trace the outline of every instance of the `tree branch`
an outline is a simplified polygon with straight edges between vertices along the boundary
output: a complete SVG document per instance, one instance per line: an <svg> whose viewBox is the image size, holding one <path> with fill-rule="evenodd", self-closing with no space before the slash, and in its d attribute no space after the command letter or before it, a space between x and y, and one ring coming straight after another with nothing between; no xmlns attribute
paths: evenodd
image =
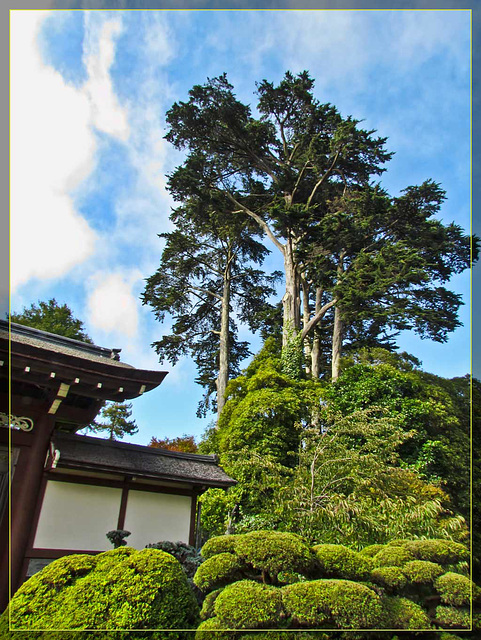
<svg viewBox="0 0 481 640"><path fill-rule="evenodd" d="M328 303L326 303L314 317L309 321L307 325L303 328L301 336L302 341L310 331L320 322L327 311L333 306L337 303L337 299L333 299Z"/></svg>
<svg viewBox="0 0 481 640"><path fill-rule="evenodd" d="M322 184L326 178L330 175L336 164L340 154L340 150L338 150L335 155L330 167L326 171L314 187L308 199L307 203L307 207L309 207L314 196L317 190Z"/></svg>

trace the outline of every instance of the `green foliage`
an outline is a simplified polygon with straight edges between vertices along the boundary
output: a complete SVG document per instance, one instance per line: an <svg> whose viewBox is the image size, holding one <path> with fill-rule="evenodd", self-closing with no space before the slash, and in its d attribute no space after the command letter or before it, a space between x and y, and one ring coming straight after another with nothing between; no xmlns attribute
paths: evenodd
<svg viewBox="0 0 481 640"><path fill-rule="evenodd" d="M280 572L296 572L307 574L313 569L313 558L309 546L296 534L268 531L254 531L237 537L235 544L235 550L236 554L255 569L261 571L264 577L267 573L268 578L275 581Z"/></svg>
<svg viewBox="0 0 481 640"><path fill-rule="evenodd" d="M381 624L382 616L382 606L381 599L374 591L363 585L345 580L316 580L287 586L282 588L284 605L287 613L291 616L295 626L308 626L314 628L333 626L344 629L375 628Z"/></svg>
<svg viewBox="0 0 481 640"><path fill-rule="evenodd" d="M59 305L56 300L53 298L46 302L38 301L38 306L33 304L28 308L25 307L22 312L10 314L10 321L21 324L51 333L93 344L91 338L86 334L83 322L75 318L67 304Z"/></svg>
<svg viewBox="0 0 481 640"><path fill-rule="evenodd" d="M278 627L282 614L282 599L280 589L248 580L243 580L225 587L214 602L214 613L221 624L226 628L246 629Z"/></svg>
<svg viewBox="0 0 481 640"><path fill-rule="evenodd" d="M96 420L86 427L88 431L96 432L108 432L110 440L121 439L126 435L132 435L138 432L138 428L135 421L130 419L132 412L132 403L110 402L101 409L100 416L104 420L100 422Z"/></svg>
<svg viewBox="0 0 481 640"><path fill-rule="evenodd" d="M204 545L201 550L202 556L206 559L208 559L215 555L222 553L235 553L236 542L239 537L238 535L224 535L209 539Z"/></svg>
<svg viewBox="0 0 481 640"><path fill-rule="evenodd" d="M170 439L169 438L159 439L152 437L148 446L155 448L160 448L175 451L190 453L198 453L198 446L195 441L194 436L185 434L181 436Z"/></svg>
<svg viewBox="0 0 481 640"><path fill-rule="evenodd" d="M368 557L372 557L378 553L384 546L383 544L371 544L373 545L368 545L368 546L361 549L359 553Z"/></svg>
<svg viewBox="0 0 481 640"><path fill-rule="evenodd" d="M377 553L377 554L373 556L373 563L375 567L395 566L402 567L407 563L415 559L415 556L408 550L402 547L394 546L390 547L386 546Z"/></svg>
<svg viewBox="0 0 481 640"><path fill-rule="evenodd" d="M107 532L106 536L113 545L115 549L116 548L127 545L125 538L132 534L130 531L119 529Z"/></svg>
<svg viewBox="0 0 481 640"><path fill-rule="evenodd" d="M313 546L316 557L318 563L323 577L331 577L335 576L351 580L364 580L369 577L372 567L372 563L369 558L342 545L324 544Z"/></svg>
<svg viewBox="0 0 481 640"><path fill-rule="evenodd" d="M214 610L214 604L216 599L223 589L221 588L208 593L205 597L202 606L200 614L201 620L206 620L213 617L215 615Z"/></svg>
<svg viewBox="0 0 481 640"><path fill-rule="evenodd" d="M416 584L432 584L438 577L444 573L444 569L439 564L427 561L415 560L406 563L403 567L403 571L411 583Z"/></svg>
<svg viewBox="0 0 481 640"><path fill-rule="evenodd" d="M457 606L468 605L472 596L475 591L475 586L470 579L465 576L452 572L448 572L438 577L434 584L436 590L441 596L441 601L446 604Z"/></svg>
<svg viewBox="0 0 481 640"><path fill-rule="evenodd" d="M471 618L469 609L460 609L450 606L443 606L441 605L436 608L436 622L443 628L463 629L464 628L468 629L471 625Z"/></svg>
<svg viewBox="0 0 481 640"><path fill-rule="evenodd" d="M451 540L437 539L428 539L426 540L415 540L407 541L402 545L406 550L413 554L415 558L422 560L443 564L452 564L461 561L469 560L469 552L465 545Z"/></svg>
<svg viewBox="0 0 481 640"><path fill-rule="evenodd" d="M67 556L51 563L21 586L10 603L11 624L13 629L128 629L181 629L194 628L198 619L198 608L179 563L170 555L158 550L148 549L137 551L128 547L120 548L94 556ZM172 633L171 640L180 640L183 634ZM163 639L165 635L160 633L152 638Z"/></svg>
<svg viewBox="0 0 481 640"><path fill-rule="evenodd" d="M387 589L391 591L393 590L400 591L407 585L407 578L403 571L397 566L384 566L373 570L370 575L370 580L375 583L387 588Z"/></svg>
<svg viewBox="0 0 481 640"><path fill-rule="evenodd" d="M201 564L196 573L194 579L194 584L204 592L213 590L240 579L245 565L240 558L230 553L219 553L210 557Z"/></svg>
<svg viewBox="0 0 481 640"><path fill-rule="evenodd" d="M399 597L385 597L383 601L385 612L385 620L384 624L386 628L397 629L402 629L417 630L415 629L427 630L432 628L431 622L425 610L418 604L407 598Z"/></svg>

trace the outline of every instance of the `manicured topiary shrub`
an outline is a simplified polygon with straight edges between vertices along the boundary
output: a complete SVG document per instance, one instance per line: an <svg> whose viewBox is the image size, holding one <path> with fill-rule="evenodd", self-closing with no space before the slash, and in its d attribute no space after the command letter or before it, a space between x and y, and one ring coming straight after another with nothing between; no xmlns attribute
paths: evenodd
<svg viewBox="0 0 481 640"><path fill-rule="evenodd" d="M406 586L407 582L406 576L400 568L396 566L388 567L379 567L371 572L370 580L376 584L380 585L386 588L390 591L395 590L401 590Z"/></svg>
<svg viewBox="0 0 481 640"><path fill-rule="evenodd" d="M200 615L201 620L206 620L214 616L214 604L217 596L221 593L222 589L218 589L211 592L205 596L202 606L201 610Z"/></svg>
<svg viewBox="0 0 481 640"><path fill-rule="evenodd" d="M314 568L314 559L310 549L300 536L290 533L267 531L255 531L243 535L239 535L235 543L235 553L255 569L275 580L280 572L290 572L308 574Z"/></svg>
<svg viewBox="0 0 481 640"><path fill-rule="evenodd" d="M391 566L396 566L403 567L406 563L415 559L415 558L410 551L400 546L386 546L378 552L372 559L374 567Z"/></svg>
<svg viewBox="0 0 481 640"><path fill-rule="evenodd" d="M449 540L435 539L430 539L426 540L417 540L407 541L403 544L403 548L409 551L417 559L443 564L450 564L469 559L469 551L464 545Z"/></svg>
<svg viewBox="0 0 481 640"><path fill-rule="evenodd" d="M208 559L213 556L222 553L234 553L236 540L241 536L232 534L234 535L226 535L214 537L208 540L203 546L201 550L201 554L204 559Z"/></svg>
<svg viewBox="0 0 481 640"><path fill-rule="evenodd" d="M294 626L306 626L314 628L327 627L331 624L334 628L347 629L375 628L382 624L383 612L381 599L373 590L361 584L346 580L316 580L282 587L283 604L287 614L291 617Z"/></svg>
<svg viewBox="0 0 481 640"><path fill-rule="evenodd" d="M359 551L360 554L365 556L372 557L378 553L379 551L385 547L385 545L381 544L374 544L363 548L363 549Z"/></svg>
<svg viewBox="0 0 481 640"><path fill-rule="evenodd" d="M323 577L329 577L344 578L350 580L363 580L368 578L372 569L373 564L370 558L348 548L342 545L326 544L321 544L313 547L320 569L320 575Z"/></svg>
<svg viewBox="0 0 481 640"><path fill-rule="evenodd" d="M225 628L246 629L279 628L283 614L281 589L249 580L243 580L228 586L217 597L214 604L214 612L216 617Z"/></svg>
<svg viewBox="0 0 481 640"><path fill-rule="evenodd" d="M406 563L403 568L403 571L411 583L416 584L432 584L439 576L443 574L444 570L439 564L427 561L417 560Z"/></svg>
<svg viewBox="0 0 481 640"><path fill-rule="evenodd" d="M205 562L201 564L194 577L194 583L201 591L206 592L219 588L242 578L241 570L245 567L245 563L239 558L231 553L220 553L216 555L208 558Z"/></svg>
<svg viewBox="0 0 481 640"><path fill-rule="evenodd" d="M462 575L451 572L448 572L438 578L434 584L436 591L441 595L441 601L446 604L458 606L468 605L470 601L472 590L474 591L474 586L469 578Z"/></svg>
<svg viewBox="0 0 481 640"><path fill-rule="evenodd" d="M427 630L432 628L431 621L426 611L418 604L407 598L399 597L385 597L383 600L384 613L385 617L383 624L384 628L415 630Z"/></svg>
<svg viewBox="0 0 481 640"><path fill-rule="evenodd" d="M10 603L11 623L13 629L128 629L182 629L195 628L198 621L198 606L179 563L170 555L159 550L147 549L140 551L127 547L120 548L94 556L69 556L53 562L25 583L17 592ZM169 636L169 640L183 639L185 634L172 632ZM151 636L152 640L168 637L159 632ZM136 636L129 633L129 640Z"/></svg>
<svg viewBox="0 0 481 640"><path fill-rule="evenodd" d="M469 609L460 609L450 606L445 606L441 605L436 608L436 623L443 628L448 628L459 629L468 628L471 626L471 622Z"/></svg>

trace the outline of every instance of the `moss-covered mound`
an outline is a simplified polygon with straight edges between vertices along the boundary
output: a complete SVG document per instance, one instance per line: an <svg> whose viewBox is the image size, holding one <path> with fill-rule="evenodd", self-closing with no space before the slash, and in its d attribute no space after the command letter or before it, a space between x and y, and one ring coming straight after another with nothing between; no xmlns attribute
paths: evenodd
<svg viewBox="0 0 481 640"><path fill-rule="evenodd" d="M283 596L283 602L286 612L291 618L294 626L318 628L329 627L347 629L374 628L381 626L383 619L383 611L381 599L373 590L364 585L346 580L317 580L288 586L282 588Z"/></svg>
<svg viewBox="0 0 481 640"><path fill-rule="evenodd" d="M415 556L407 549L401 546L385 546L373 556L372 560L375 567L392 566L397 566L402 567L407 563L415 559Z"/></svg>
<svg viewBox="0 0 481 640"><path fill-rule="evenodd" d="M436 591L440 594L442 603L457 606L469 605L471 595L476 595L477 590L469 578L453 572L449 572L438 577L434 584Z"/></svg>
<svg viewBox="0 0 481 640"><path fill-rule="evenodd" d="M442 565L451 564L461 561L467 561L469 558L469 551L464 545L449 540L435 539L429 539L425 540L418 540L404 541L403 548L410 552L416 559L437 563Z"/></svg>
<svg viewBox="0 0 481 640"><path fill-rule="evenodd" d="M80 555L65 557L53 562L31 578L17 591L10 604L11 629L28 630L69 629L73 630L98 629L109 630L132 629L187 629L196 627L198 620L198 606L179 563L173 556L157 549L145 549L140 552L126 546L94 556ZM169 633L170 640L183 637L183 634ZM163 638L166 634L151 637ZM42 634L37 637L47 638Z"/></svg>
<svg viewBox="0 0 481 640"><path fill-rule="evenodd" d="M342 545L326 544L321 544L313 547L320 569L322 577L330 577L343 578L349 580L364 580L369 577L373 564L370 558L348 548Z"/></svg>
<svg viewBox="0 0 481 640"><path fill-rule="evenodd" d="M418 604L407 598L399 597L387 597L383 599L384 615L383 625L385 628L413 630L427 630L432 628L432 623L425 610Z"/></svg>

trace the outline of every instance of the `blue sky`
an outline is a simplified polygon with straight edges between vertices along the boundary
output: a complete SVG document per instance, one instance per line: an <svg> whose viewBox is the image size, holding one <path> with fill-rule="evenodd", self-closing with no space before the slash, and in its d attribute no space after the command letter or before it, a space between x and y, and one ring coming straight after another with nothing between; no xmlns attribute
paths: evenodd
<svg viewBox="0 0 481 640"><path fill-rule="evenodd" d="M307 68L316 80L316 96L323 102L334 103L344 116L351 114L389 139L387 147L395 153L381 182L394 196L407 186L432 178L441 183L448 196L440 215L445 222L455 221L468 230L470 226L470 15L469 11L80 11L12 11L11 20L11 308L16 311L35 302L53 297L68 304L98 345L122 348L121 359L139 367L171 371L158 389L132 402L140 431L131 441L147 443L152 436L200 435L211 419L200 420L194 415L203 390L193 382L196 370L187 358L173 368L160 364L150 344L169 331L169 323L159 324L139 299L146 278L156 270L163 246L156 234L170 229L169 214L173 204L165 188L165 177L183 158L164 140L165 112L176 100L185 100L192 85L226 72L241 100L254 104L255 82L265 78L277 83L288 69L295 73ZM469 273L453 278L451 288L463 294L466 304L460 312L464 327L453 334L447 344L439 345L406 332L399 341L400 347L420 357L426 370L445 376L465 375L470 369ZM280 268L275 249L266 265ZM259 347L258 339L253 340L253 351Z"/></svg>

